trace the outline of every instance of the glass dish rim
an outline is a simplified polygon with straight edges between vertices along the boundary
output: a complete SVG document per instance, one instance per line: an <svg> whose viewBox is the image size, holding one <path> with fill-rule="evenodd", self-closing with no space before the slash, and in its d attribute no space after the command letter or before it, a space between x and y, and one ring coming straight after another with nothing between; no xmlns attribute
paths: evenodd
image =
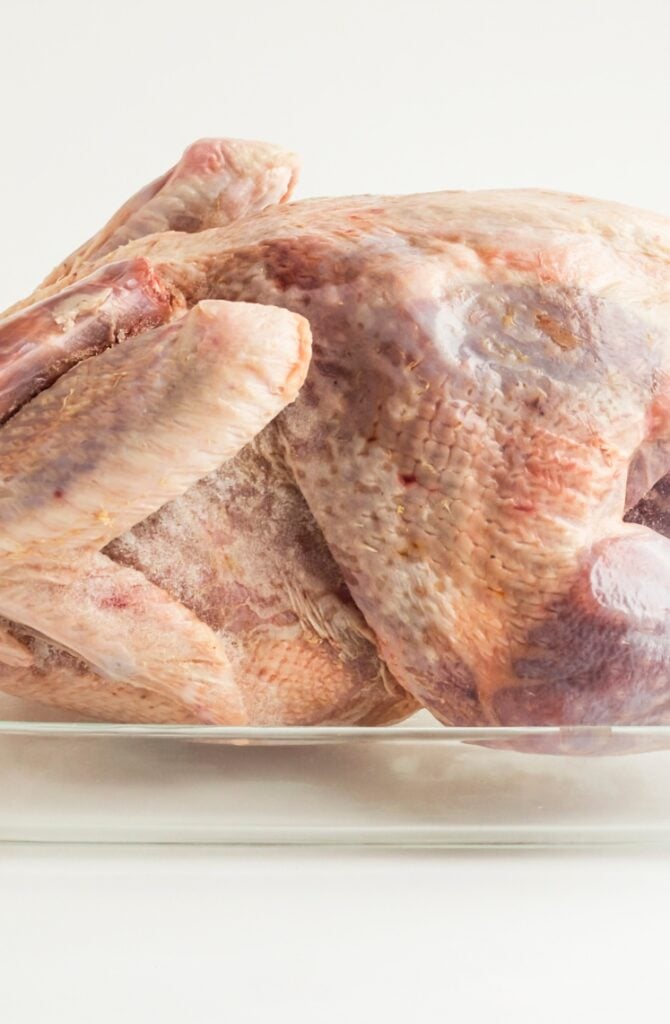
<svg viewBox="0 0 670 1024"><path fill-rule="evenodd" d="M589 739L622 738L653 738L670 740L670 725L611 725L529 726L499 727L495 726L453 727L439 724L415 726L394 725L380 726L230 726L195 724L153 724L0 720L0 736L20 736L101 737L218 740L242 744L246 742L279 742L288 743L353 741L358 742L447 742L502 741L523 738Z"/></svg>

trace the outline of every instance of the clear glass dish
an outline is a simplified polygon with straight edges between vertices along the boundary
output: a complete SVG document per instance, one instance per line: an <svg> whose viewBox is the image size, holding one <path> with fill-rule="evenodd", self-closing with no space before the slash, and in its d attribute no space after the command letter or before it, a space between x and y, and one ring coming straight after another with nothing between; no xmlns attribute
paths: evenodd
<svg viewBox="0 0 670 1024"><path fill-rule="evenodd" d="M401 726L382 728L246 728L114 725L28 719L43 716L45 711L2 698L0 712L0 841L115 843L323 844L456 847L499 845L659 844L670 842L670 727L451 729L438 725L425 712Z"/></svg>

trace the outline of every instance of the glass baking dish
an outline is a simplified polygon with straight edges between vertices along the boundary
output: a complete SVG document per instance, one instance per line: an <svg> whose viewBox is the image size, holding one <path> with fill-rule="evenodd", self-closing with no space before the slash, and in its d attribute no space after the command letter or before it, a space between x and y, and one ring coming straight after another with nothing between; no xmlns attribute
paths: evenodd
<svg viewBox="0 0 670 1024"><path fill-rule="evenodd" d="M242 728L114 725L44 719L45 710L3 698L0 703L0 841L48 842L431 846L662 844L670 841L670 727L462 729L441 727L424 712L399 727Z"/></svg>

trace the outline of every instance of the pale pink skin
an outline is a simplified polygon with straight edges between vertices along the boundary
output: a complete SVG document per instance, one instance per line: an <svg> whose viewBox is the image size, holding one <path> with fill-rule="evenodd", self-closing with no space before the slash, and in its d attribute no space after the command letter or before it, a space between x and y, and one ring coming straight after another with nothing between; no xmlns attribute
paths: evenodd
<svg viewBox="0 0 670 1024"><path fill-rule="evenodd" d="M29 314L19 312L0 321L0 422L78 363L135 334L167 322L185 308L180 296L173 293L154 271L150 263L142 257L105 265L87 278L31 306Z"/></svg>
<svg viewBox="0 0 670 1024"><path fill-rule="evenodd" d="M266 438L256 459L251 449L196 486L189 486L206 472L194 431L199 419L218 442L209 469L224 460L222 425L205 407L229 380L241 391L244 355L256 375L266 376L274 362L285 383L276 393L274 413L295 397L310 358L306 323L285 312L242 304L200 303L220 319L226 309L229 323L221 325L229 351L219 374L205 365L197 387L184 362L164 380L169 418L162 428L155 415L140 417L139 447L132 440L132 407L145 414L147 382L165 375L163 364L152 368L152 347L183 332L181 320L157 335L124 340L150 323L157 293L165 297L158 322L180 316L191 298L143 257L104 265L91 275L85 259L111 249L109 238L137 234L158 219L165 227L226 223L288 196L295 177L295 159L274 147L219 140L196 143L158 189L151 186L129 202L101 233L53 273L42 299L0 324L0 353L5 352L5 386L11 411L77 362L88 360L19 412L0 436L0 468L12 451L39 454L22 489L28 500L21 513L13 499L5 516L4 575L0 564L0 610L10 621L0 631L0 684L7 691L114 720L285 723L384 721L406 716L416 706L380 663L370 634L297 488ZM251 404L231 406L239 428L230 455L261 428L266 417L261 394ZM276 325L299 324L300 349L293 369ZM158 453L155 493L151 488L147 430ZM167 501L164 509L117 542L112 539ZM105 367L111 362L120 375L105 398ZM48 439L46 448L25 430L32 420ZM245 338L229 319L244 317L253 332ZM180 451L175 426L188 426ZM122 346L91 360L93 354L120 341ZM90 554L109 541L106 557ZM271 347L262 356L258 343L266 337ZM91 445L96 470L87 471ZM26 352L35 373L26 373ZM185 400L180 413L175 394Z"/></svg>
<svg viewBox="0 0 670 1024"><path fill-rule="evenodd" d="M153 233L170 230L192 232L226 224L261 211L267 206L287 201L297 182L299 160L295 154L265 143L228 139L202 139L189 146L176 166L142 189L122 206L99 232L53 271L44 281L44 285L53 284L70 274L85 271L89 264L133 240Z"/></svg>
<svg viewBox="0 0 670 1024"><path fill-rule="evenodd" d="M663 721L670 714L670 542L647 526L644 488L667 471L670 301L670 223L664 218L597 200L539 192L490 192L308 201L270 209L222 228L139 239L106 259L147 257L169 287L189 305L209 297L286 307L308 318L313 336L313 361L298 399L232 463L111 545L109 554L195 604L192 567L202 568L211 539L221 553L200 617L211 616L246 668L245 649L261 617L263 566L274 581L261 635L283 627L282 613L292 609L301 626L315 618L318 638L338 617L313 615L315 586L321 578L367 644L377 679L397 680L447 724L548 724ZM271 507L277 484L286 480L306 527L295 549L288 544L286 528L296 517ZM294 572L315 548L329 570ZM321 678L313 672L298 688L302 700L320 692ZM207 520L203 531L190 529L188 515L201 507ZM225 507L220 535L208 516L217 501ZM341 632L325 640L336 651ZM288 662L300 666L298 645Z"/></svg>
<svg viewBox="0 0 670 1024"><path fill-rule="evenodd" d="M78 656L107 679L151 691L168 700L177 700L203 721L247 721L243 698L222 642L195 614L136 570L120 566L99 552L108 542L180 494L241 449L297 394L309 364L310 336L306 321L284 310L241 303L200 302L186 316L83 361L22 408L0 431L0 614L47 637Z"/></svg>
<svg viewBox="0 0 670 1024"><path fill-rule="evenodd" d="M622 523L628 467L639 449L668 441L667 392L670 260L669 222L606 204L538 193L491 193L329 203L292 208L293 224L267 215L262 225L239 226L235 255L226 263L221 295L285 304L308 315L314 336L314 359L299 401L281 417L280 428L300 487L393 674L441 719L450 724L535 724L663 720L668 718L670 544L651 530Z"/></svg>

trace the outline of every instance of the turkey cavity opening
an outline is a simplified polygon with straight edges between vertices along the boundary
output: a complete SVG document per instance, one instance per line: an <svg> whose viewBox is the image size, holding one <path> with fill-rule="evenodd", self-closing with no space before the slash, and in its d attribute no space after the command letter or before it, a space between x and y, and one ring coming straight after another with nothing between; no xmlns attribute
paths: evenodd
<svg viewBox="0 0 670 1024"><path fill-rule="evenodd" d="M670 442L658 442L654 445L642 447L636 454L630 464L627 482L624 521L646 526L663 536L670 537Z"/></svg>

